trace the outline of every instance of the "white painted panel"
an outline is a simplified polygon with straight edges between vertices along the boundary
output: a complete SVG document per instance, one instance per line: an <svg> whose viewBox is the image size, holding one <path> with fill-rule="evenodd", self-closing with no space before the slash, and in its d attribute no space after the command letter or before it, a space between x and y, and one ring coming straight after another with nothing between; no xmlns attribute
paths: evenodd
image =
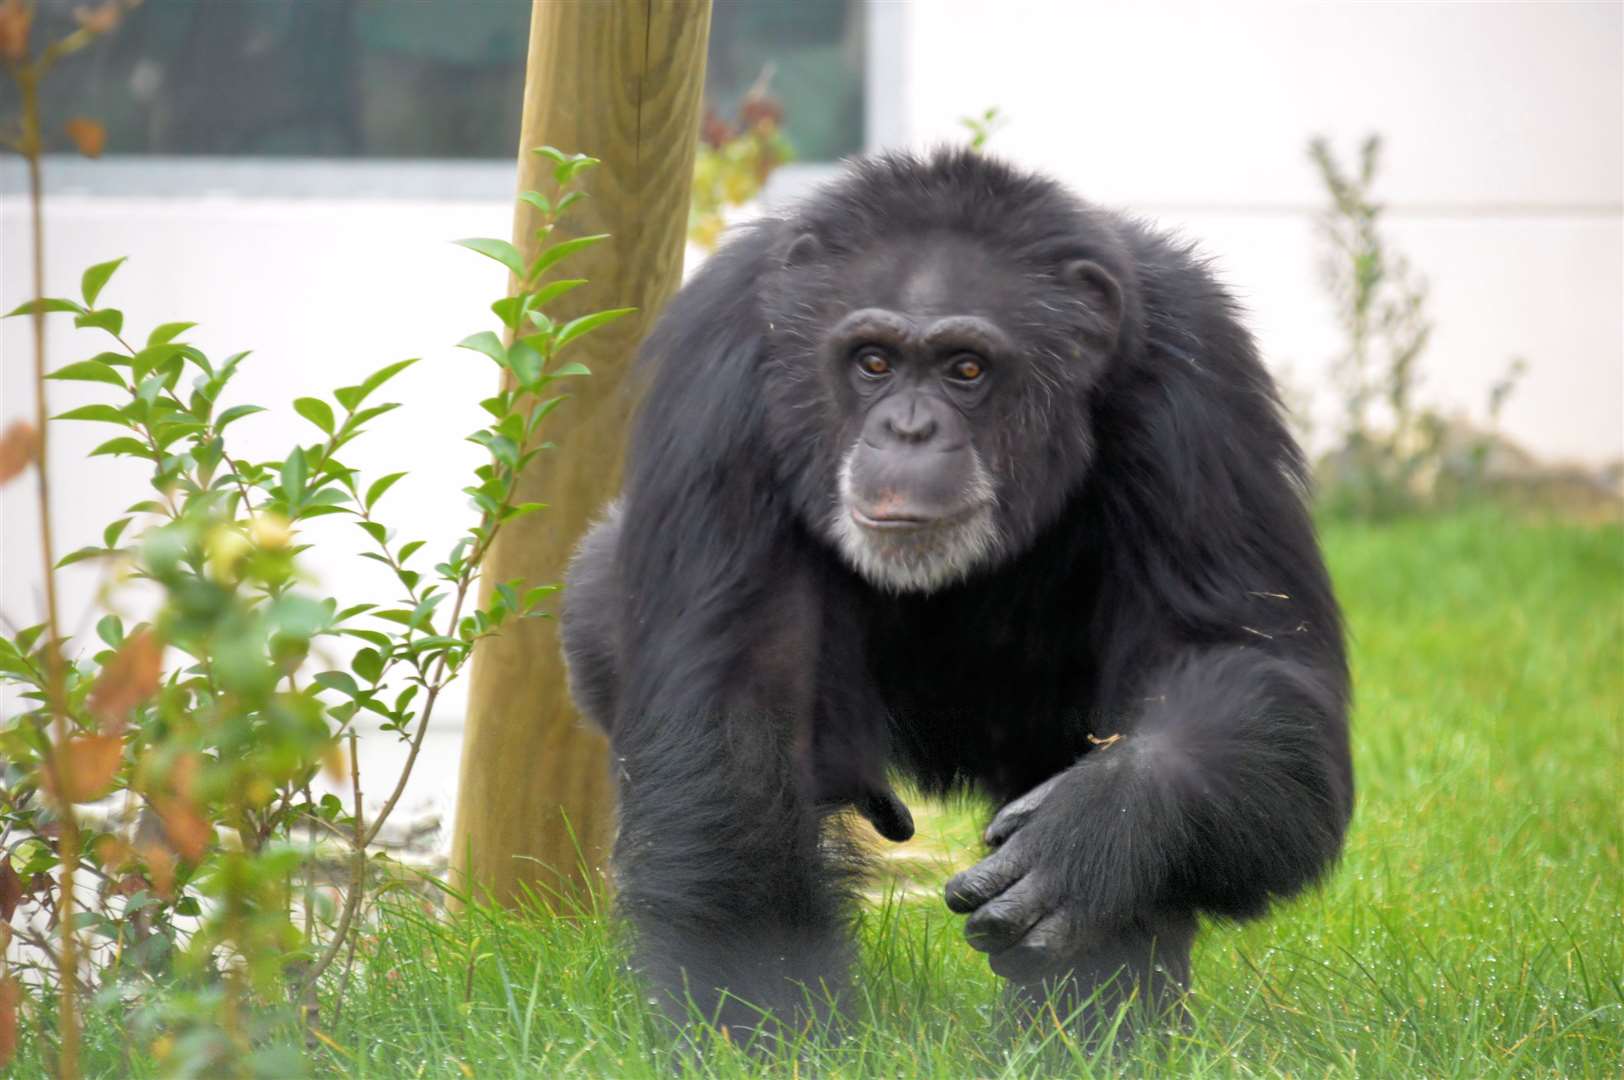
<svg viewBox="0 0 1624 1080"><path fill-rule="evenodd" d="M934 0L909 6L908 50L910 135L922 142L962 139L958 118L997 104L1010 119L993 146L1017 159L1054 170L1103 200L1214 205L1303 204L1319 198L1303 149L1310 136L1324 132L1349 148L1368 130L1385 133L1390 155L1383 190L1396 204L1584 204L1617 208L1621 198L1621 127L1624 123L1624 7L1616 3L1182 3Z"/></svg>
<svg viewBox="0 0 1624 1080"><path fill-rule="evenodd" d="M391 382L383 399L406 404L378 421L344 460L375 475L406 469L410 474L385 497L381 518L429 544L420 558L447 549L469 517L460 492L483 453L462 438L484 422L477 401L495 387L495 368L480 356L453 346L470 332L498 325L486 306L505 288L505 272L497 264L449 243L458 237L509 234L512 213L507 203L204 199L120 199L59 197L49 204L47 288L54 295L76 296L82 267L119 255L130 256L101 299L126 311L126 328L139 336L158 323L183 318L201 323L188 337L217 360L242 349L255 350L236 383L234 402L252 401L276 410L239 421L230 429L240 453L265 457L318 434L289 408L293 396L328 392L390 362L418 355L423 361ZM100 527L125 506L151 494L138 463L85 455L115 431L102 423L54 424L51 450L58 549L63 552L98 541ZM21 625L36 620L41 609L33 473L0 490L0 612ZM312 522L314 586L347 602L388 597L391 580L381 566L351 557L366 539L335 516ZM0 323L1 416L31 415L32 338L25 319ZM9 197L0 213L1 302L8 309L28 295L26 207ZM111 344L97 332L73 330L68 315L48 320L52 367L95 354ZM80 626L99 579L91 563L64 571L63 613L70 626ZM50 388L52 409L58 412L117 392L101 384L55 383ZM441 699L448 713L461 713L459 694Z"/></svg>

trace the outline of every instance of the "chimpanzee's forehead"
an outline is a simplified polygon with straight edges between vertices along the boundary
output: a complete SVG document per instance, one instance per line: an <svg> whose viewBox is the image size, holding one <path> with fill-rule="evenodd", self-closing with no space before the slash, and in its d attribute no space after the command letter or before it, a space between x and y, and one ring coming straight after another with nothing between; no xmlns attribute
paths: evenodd
<svg viewBox="0 0 1624 1080"><path fill-rule="evenodd" d="M882 240L843 266L843 293L852 307L880 307L921 318L960 314L977 314L993 318L1021 303L1032 284L1017 266L970 239L949 233L925 236Z"/></svg>

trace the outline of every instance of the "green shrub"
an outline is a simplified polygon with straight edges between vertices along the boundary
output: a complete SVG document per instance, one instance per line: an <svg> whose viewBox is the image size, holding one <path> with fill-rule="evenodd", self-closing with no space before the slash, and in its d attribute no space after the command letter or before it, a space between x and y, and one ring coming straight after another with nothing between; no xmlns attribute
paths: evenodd
<svg viewBox="0 0 1624 1080"><path fill-rule="evenodd" d="M450 549L434 559L388 527L383 500L404 473L367 477L344 463L351 444L396 404L380 397L412 359L388 364L354 384L292 402L306 437L268 461L245 458L231 443L239 422L264 408L229 398L246 353L214 360L186 340L191 322L163 322L143 337L128 332L124 313L101 300L122 259L85 270L78 298L35 298L9 315L71 314L76 326L103 339L107 351L40 375L103 385L108 398L49 420L107 425L113 434L91 454L143 461L151 487L103 530L99 543L65 554L41 574L92 559L105 565L110 584L141 582L158 597L151 616L133 623L109 613L96 624L99 649L69 656L53 598L48 621L0 636L0 680L16 689L25 709L0 721L0 917L27 946L24 1008L42 1020L48 993L68 1007L86 991L124 1002L148 1027L166 1070L185 1075L298 1072L304 1026L317 1025L315 986L352 947L367 899L390 887L391 872L367 851L401 795L443 689L463 671L476 644L515 619L539 616L554 585L500 582L481 606L475 586L485 554L506 524L543 508L513 497L520 470L551 446L541 438L546 416L566 399L558 382L589 373L566 356L569 344L630 310L606 310L561 323L544 314L547 304L583 282L555 277L560 263L604 236L553 241L554 223L581 196L577 181L596 159L540 149L553 163L553 190L519 196L541 214L537 256L529 262L503 239L460 241L509 268L517 287L491 306L507 334L484 330L460 342L501 369L503 388L481 402L491 421L467 437L490 452L465 489L472 521ZM348 605L312 592L300 570L309 525L326 516L350 523L366 557L391 570L397 594ZM380 812L363 819L355 760L357 732L366 723L408 742L409 755ZM311 886L336 845L342 870L335 903ZM323 767L355 797L312 796L312 784ZM72 1019L57 1028L71 1061ZM7 981L14 1034L18 982ZM44 456L29 453L48 491Z"/></svg>

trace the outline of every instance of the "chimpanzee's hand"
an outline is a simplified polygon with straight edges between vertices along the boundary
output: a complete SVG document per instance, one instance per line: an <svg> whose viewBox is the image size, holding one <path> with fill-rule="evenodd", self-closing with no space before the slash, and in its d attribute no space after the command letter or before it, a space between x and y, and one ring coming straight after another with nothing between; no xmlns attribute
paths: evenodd
<svg viewBox="0 0 1624 1080"><path fill-rule="evenodd" d="M990 966L997 974L1019 982L1033 982L1047 974L1084 944L1083 920L1067 908L1059 880L1046 870L1035 831L1024 829L1068 774L1063 772L1006 805L986 828L985 841L997 850L946 883L946 902L954 912L971 914L965 925L965 936L973 948L988 953Z"/></svg>

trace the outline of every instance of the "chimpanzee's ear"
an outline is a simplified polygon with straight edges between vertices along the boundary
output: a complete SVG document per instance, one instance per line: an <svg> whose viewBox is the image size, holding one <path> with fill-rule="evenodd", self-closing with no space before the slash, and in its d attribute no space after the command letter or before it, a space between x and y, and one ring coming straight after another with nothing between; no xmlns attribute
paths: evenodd
<svg viewBox="0 0 1624 1080"><path fill-rule="evenodd" d="M1095 307L1101 317L1103 333L1109 347L1114 349L1119 338L1124 311L1123 291L1119 282L1099 263L1086 259L1073 259L1062 265L1059 276L1063 282L1087 292L1093 300L1091 307Z"/></svg>
<svg viewBox="0 0 1624 1080"><path fill-rule="evenodd" d="M789 241L783 250L780 261L784 267L789 268L804 265L817 259L823 252L823 244L813 232L802 232Z"/></svg>

